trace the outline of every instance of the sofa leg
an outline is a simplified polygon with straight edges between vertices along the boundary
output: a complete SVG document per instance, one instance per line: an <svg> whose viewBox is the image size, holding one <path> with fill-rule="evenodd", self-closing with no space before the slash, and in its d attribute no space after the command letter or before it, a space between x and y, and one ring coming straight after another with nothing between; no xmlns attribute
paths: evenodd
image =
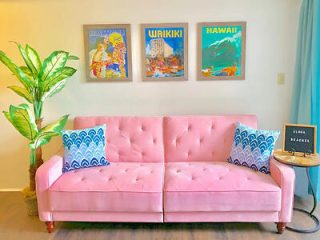
<svg viewBox="0 0 320 240"><path fill-rule="evenodd" d="M54 222L52 221L48 221L44 223L46 224L48 233L52 233L54 230Z"/></svg>
<svg viewBox="0 0 320 240"><path fill-rule="evenodd" d="M286 225L286 223L282 222L278 222L277 225L277 229L279 234L282 234L284 232Z"/></svg>

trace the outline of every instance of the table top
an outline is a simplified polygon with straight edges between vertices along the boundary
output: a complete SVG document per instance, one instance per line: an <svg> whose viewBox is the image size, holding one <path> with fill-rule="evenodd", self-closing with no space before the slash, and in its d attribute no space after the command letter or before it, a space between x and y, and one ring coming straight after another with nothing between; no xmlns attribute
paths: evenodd
<svg viewBox="0 0 320 240"><path fill-rule="evenodd" d="M285 153L282 149L278 149L274 151L273 155L275 159L282 163L289 165L300 167L311 167L320 165L320 158L319 154L306 155L304 158L303 153L295 153L295 155L292 155L292 153L286 152Z"/></svg>

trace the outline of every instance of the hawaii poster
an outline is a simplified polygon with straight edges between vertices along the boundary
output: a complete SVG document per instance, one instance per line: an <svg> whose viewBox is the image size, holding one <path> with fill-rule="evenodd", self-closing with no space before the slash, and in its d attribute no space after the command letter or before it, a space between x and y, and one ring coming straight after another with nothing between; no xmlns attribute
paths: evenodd
<svg viewBox="0 0 320 240"><path fill-rule="evenodd" d="M132 79L131 74L131 60L130 37L130 25L125 24L113 25L110 24L106 25L84 25L85 51L86 61L87 77L89 81L129 81Z"/></svg>
<svg viewBox="0 0 320 240"><path fill-rule="evenodd" d="M157 81L164 80L187 80L187 33L188 31L187 24L183 23L171 23L167 24L142 24L142 75L144 81L153 80Z"/></svg>
<svg viewBox="0 0 320 240"><path fill-rule="evenodd" d="M246 31L246 22L222 22L220 23L200 23L198 27L198 76L200 80L241 80L245 79L245 53Z"/></svg>

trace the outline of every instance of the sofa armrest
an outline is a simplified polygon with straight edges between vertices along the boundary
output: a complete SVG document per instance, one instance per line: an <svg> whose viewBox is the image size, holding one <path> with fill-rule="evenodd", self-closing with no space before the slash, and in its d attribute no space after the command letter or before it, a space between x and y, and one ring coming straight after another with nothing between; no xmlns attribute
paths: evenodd
<svg viewBox="0 0 320 240"><path fill-rule="evenodd" d="M54 156L51 158L38 168L37 172L36 173L36 190L38 205L39 218L43 221L52 221L52 217L50 212L48 195L48 190L50 187L62 174L63 158L60 156Z"/></svg>
<svg viewBox="0 0 320 240"><path fill-rule="evenodd" d="M294 195L295 173L292 167L281 163L276 160L272 157L270 163L270 168L271 176L280 187L281 189L281 208L279 218L279 222L290 222L292 217L292 215Z"/></svg>

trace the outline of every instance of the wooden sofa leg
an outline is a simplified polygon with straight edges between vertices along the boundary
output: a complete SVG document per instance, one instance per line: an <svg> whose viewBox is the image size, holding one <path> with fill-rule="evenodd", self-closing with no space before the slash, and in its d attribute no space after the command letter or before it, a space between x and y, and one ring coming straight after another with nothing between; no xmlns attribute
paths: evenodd
<svg viewBox="0 0 320 240"><path fill-rule="evenodd" d="M286 223L282 222L278 222L277 225L277 229L279 234L282 234L284 232L286 225Z"/></svg>
<svg viewBox="0 0 320 240"><path fill-rule="evenodd" d="M48 221L44 223L46 224L48 233L52 233L54 230L54 222L52 221Z"/></svg>

